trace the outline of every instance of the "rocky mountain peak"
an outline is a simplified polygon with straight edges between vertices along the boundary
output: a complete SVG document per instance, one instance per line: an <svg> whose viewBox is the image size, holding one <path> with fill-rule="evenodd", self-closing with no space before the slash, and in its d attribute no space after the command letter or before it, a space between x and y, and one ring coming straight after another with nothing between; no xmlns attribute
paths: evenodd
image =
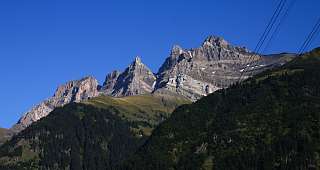
<svg viewBox="0 0 320 170"><path fill-rule="evenodd" d="M133 63L135 64L133 65L143 64L141 58L142 57L136 56Z"/></svg>
<svg viewBox="0 0 320 170"><path fill-rule="evenodd" d="M58 87L53 97L54 100L55 98L56 105L63 105L66 103L75 102L79 102L87 99L91 97L94 97L98 95L98 91L97 86L98 88L98 82L95 78L91 76L87 76L79 80L75 80L67 82L67 83Z"/></svg>
<svg viewBox="0 0 320 170"><path fill-rule="evenodd" d="M208 36L204 42L203 41L203 46L213 46L224 47L228 47L229 43L224 39L220 37L216 36L209 36L209 38Z"/></svg>
<svg viewBox="0 0 320 170"><path fill-rule="evenodd" d="M245 47L243 47L235 46L231 44L223 38L222 37L214 36L210 36L206 38L201 47L206 49L207 48L220 48L224 49L238 52L243 53L252 53Z"/></svg>
<svg viewBox="0 0 320 170"><path fill-rule="evenodd" d="M136 57L135 57L134 61L128 66L122 74L119 75L122 75L124 73L128 74L126 75L132 74L133 76L135 75L139 76L139 74L144 74L145 72L147 73L151 72L152 73L150 69L144 64L139 56L138 56Z"/></svg>
<svg viewBox="0 0 320 170"><path fill-rule="evenodd" d="M48 115L54 108L63 106L66 104L73 102L80 102L99 95L98 88L98 82L93 76L88 76L80 80L76 80L70 81L64 84L59 86L52 97L46 100L35 106L30 110L23 115L18 122L18 123L11 128L14 132L18 132L25 128L34 122Z"/></svg>
<svg viewBox="0 0 320 170"><path fill-rule="evenodd" d="M124 72L118 75L112 76L107 77L105 84L102 88L104 93L109 95L118 97L122 96L126 96L143 94L150 93L153 91L153 87L156 80L156 78L152 71L144 64L143 64L141 59L140 57L136 57L132 63L128 66ZM106 85L109 84L109 86Z"/></svg>
<svg viewBox="0 0 320 170"><path fill-rule="evenodd" d="M247 50L246 48L234 46L229 43L221 37L213 36L209 36L199 48L187 49L184 50L180 47L174 47L169 57L168 57L160 68L157 74L157 81L154 92L157 93L166 93L170 92L177 93L194 101L215 91L222 88L225 88L237 81L244 70L244 68L249 67L243 75L243 79L247 78L251 75L253 75L273 66L280 61L277 58L271 59L258 55L254 55ZM251 60L256 62L253 64L249 63Z"/></svg>
<svg viewBox="0 0 320 170"><path fill-rule="evenodd" d="M145 67L146 67L144 63L143 65L141 58L138 56L136 56L133 62L129 65L127 69L128 69L129 72L132 72L140 68Z"/></svg>
<svg viewBox="0 0 320 170"><path fill-rule="evenodd" d="M183 49L178 45L174 45L172 48L171 53L171 57L174 57L179 55L183 53Z"/></svg>

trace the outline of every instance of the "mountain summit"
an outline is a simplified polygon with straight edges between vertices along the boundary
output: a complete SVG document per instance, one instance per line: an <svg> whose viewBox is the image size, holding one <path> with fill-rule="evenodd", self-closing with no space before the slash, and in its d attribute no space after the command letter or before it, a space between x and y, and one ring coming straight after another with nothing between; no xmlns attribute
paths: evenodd
<svg viewBox="0 0 320 170"><path fill-rule="evenodd" d="M107 95L115 96L115 97L136 95L145 94L151 93L153 91L153 87L155 83L156 79L155 75L152 72L145 64L143 64L140 57L136 57L135 59L128 67L123 73L119 74L119 72L114 71L110 74L107 75L105 82L105 86L101 88L105 91Z"/></svg>

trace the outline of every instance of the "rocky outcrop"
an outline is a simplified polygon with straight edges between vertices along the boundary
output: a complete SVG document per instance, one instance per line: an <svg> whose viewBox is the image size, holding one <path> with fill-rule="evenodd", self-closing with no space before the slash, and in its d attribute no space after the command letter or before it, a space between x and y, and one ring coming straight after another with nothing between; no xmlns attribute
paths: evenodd
<svg viewBox="0 0 320 170"><path fill-rule="evenodd" d="M115 97L128 96L136 95L145 94L151 93L153 91L156 80L156 78L152 71L145 65L142 62L140 57L136 57L135 59L123 73L119 74L120 73L115 71L107 75L104 85L102 88L102 92L108 95L115 96Z"/></svg>
<svg viewBox="0 0 320 170"><path fill-rule="evenodd" d="M99 94L97 87L98 87L98 83L96 79L92 77L86 77L80 80L71 81L63 85L59 86L53 96L37 105L30 110L21 117L17 124L16 124L10 129L15 132L19 132L34 122L46 116L54 109L58 107L64 106L66 104L73 102L78 102L89 99L89 98L98 96Z"/></svg>
<svg viewBox="0 0 320 170"><path fill-rule="evenodd" d="M120 77L121 72L115 70L115 71L112 72L107 75L104 83L103 84L102 88L101 89L102 92L107 95L111 95L117 82L119 75Z"/></svg>
<svg viewBox="0 0 320 170"><path fill-rule="evenodd" d="M280 57L275 57L271 58L252 53L247 48L233 46L220 37L210 36L203 43L201 47L188 50L183 49L177 45L172 48L170 56L169 56L159 70L157 77L157 82L154 91L156 93L164 93L173 92L184 96L194 101L215 91L222 88L225 88L238 81L241 75L243 80L268 68L283 64L279 58Z"/></svg>

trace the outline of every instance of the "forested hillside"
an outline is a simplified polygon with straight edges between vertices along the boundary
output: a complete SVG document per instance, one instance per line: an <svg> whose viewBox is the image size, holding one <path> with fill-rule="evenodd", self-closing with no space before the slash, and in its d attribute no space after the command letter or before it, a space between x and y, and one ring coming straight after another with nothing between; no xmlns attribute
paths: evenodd
<svg viewBox="0 0 320 170"><path fill-rule="evenodd" d="M160 122L167 118L172 111L178 106L185 103L189 103L189 101L175 97L145 95L120 98L114 98L105 96L101 96L90 100L84 103L72 103L60 108L55 109L49 116L33 124L14 137L0 148L0 169L73 169L77 170L82 169L109 169L113 168L144 143L154 127Z"/></svg>
<svg viewBox="0 0 320 170"><path fill-rule="evenodd" d="M297 58L280 68L264 72L240 84L236 84L225 90L220 90L202 99L191 105L186 105L176 109L170 118L155 129L152 135L138 152L130 158L122 168L127 169L221 169L244 169L320 169L320 47L302 57Z"/></svg>

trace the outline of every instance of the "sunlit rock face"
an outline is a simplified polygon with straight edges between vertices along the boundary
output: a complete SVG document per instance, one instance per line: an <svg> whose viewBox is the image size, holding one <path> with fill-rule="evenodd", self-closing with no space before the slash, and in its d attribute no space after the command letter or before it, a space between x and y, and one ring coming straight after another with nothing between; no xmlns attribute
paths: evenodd
<svg viewBox="0 0 320 170"><path fill-rule="evenodd" d="M52 97L46 100L35 106L21 117L17 124L16 124L10 129L15 132L19 132L34 122L39 120L42 118L47 116L54 108L63 106L66 104L73 102L80 102L99 95L98 88L98 82L95 78L91 77L85 77L84 79L78 80L68 82L65 84L58 87L56 91Z"/></svg>
<svg viewBox="0 0 320 170"><path fill-rule="evenodd" d="M174 92L184 96L194 101L215 91L222 88L225 88L238 81L241 74L242 76L241 81L268 68L285 63L280 58L282 57L267 57L255 54L243 47L232 46L225 40L219 37L213 36L209 36L203 43L201 47L188 50L184 49L179 46L174 46L169 57L166 60L159 70L155 87L155 93L163 93Z"/></svg>
<svg viewBox="0 0 320 170"><path fill-rule="evenodd" d="M116 97L128 96L145 94L149 94L153 91L155 82L156 82L156 78L152 71L144 64L142 62L140 57L136 57L134 61L128 66L124 72L120 73L116 71L114 71L111 73L107 75L104 85L102 88L102 92L103 92L108 95L110 95Z"/></svg>

